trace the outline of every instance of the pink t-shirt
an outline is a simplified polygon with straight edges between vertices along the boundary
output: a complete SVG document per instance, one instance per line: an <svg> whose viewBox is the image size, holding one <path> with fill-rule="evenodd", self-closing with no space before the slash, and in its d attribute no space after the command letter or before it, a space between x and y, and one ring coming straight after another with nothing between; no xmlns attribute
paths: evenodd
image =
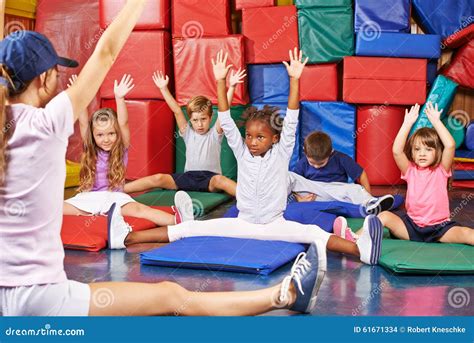
<svg viewBox="0 0 474 343"><path fill-rule="evenodd" d="M434 169L428 168L421 168L411 162L406 172L402 177L407 183L406 209L409 216L418 226L423 227L442 223L450 219L449 202L447 187L448 178L451 176L451 172L447 172L441 164Z"/></svg>
<svg viewBox="0 0 474 343"><path fill-rule="evenodd" d="M65 179L66 175L65 157L69 136L74 132L72 103L66 93L62 92L48 103L44 109L22 104L11 105L8 109L7 125L14 126L12 135L8 141L7 153L8 163L5 182L0 188L0 285L9 287L62 282L66 280L63 264L64 252L60 236L62 217Z"/></svg>

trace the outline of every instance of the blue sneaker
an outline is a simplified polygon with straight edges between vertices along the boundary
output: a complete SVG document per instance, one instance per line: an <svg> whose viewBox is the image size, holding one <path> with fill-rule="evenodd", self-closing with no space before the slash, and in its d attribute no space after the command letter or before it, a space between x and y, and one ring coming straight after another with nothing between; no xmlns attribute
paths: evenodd
<svg viewBox="0 0 474 343"><path fill-rule="evenodd" d="M297 257L291 269L291 273L283 280L280 292L280 300L284 301L288 293L290 282L293 282L297 294L296 299L290 310L305 313L311 313L314 309L316 305L317 295L325 275L327 266L325 247L318 241L312 243L306 253L300 253Z"/></svg>
<svg viewBox="0 0 474 343"><path fill-rule="evenodd" d="M383 226L379 218L373 215L370 215L365 218L363 227L363 231L356 243L359 249L360 255L360 260L364 263L371 265L378 264L380 258L382 241L383 235Z"/></svg>

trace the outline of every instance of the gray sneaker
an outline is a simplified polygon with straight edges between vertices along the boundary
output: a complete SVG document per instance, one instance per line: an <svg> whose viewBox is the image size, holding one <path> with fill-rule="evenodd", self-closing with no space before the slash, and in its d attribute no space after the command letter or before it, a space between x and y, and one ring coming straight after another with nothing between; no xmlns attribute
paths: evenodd
<svg viewBox="0 0 474 343"><path fill-rule="evenodd" d="M108 249L124 249L125 245L124 241L128 234L132 231L130 225L126 223L121 213L121 209L115 202L111 207L108 212Z"/></svg>
<svg viewBox="0 0 474 343"><path fill-rule="evenodd" d="M175 212L176 224L178 224L186 221L190 221L194 220L193 205L192 200L186 192L182 191L178 191L175 195L174 200L175 205L173 209Z"/></svg>

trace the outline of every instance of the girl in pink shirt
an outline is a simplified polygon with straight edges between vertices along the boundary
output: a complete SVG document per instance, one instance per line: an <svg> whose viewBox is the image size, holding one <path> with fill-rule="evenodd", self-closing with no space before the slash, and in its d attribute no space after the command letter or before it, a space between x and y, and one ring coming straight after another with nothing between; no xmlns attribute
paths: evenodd
<svg viewBox="0 0 474 343"><path fill-rule="evenodd" d="M447 187L448 179L451 175L451 169L455 152L455 141L441 121L440 116L443 110L439 110L437 105L428 102L425 112L434 128L420 128L408 139L409 133L418 116L420 107L418 104L411 107L410 111L406 110L405 119L393 144L393 153L394 159L402 174L402 178L407 182L406 208L407 212L400 216L388 211L382 212L378 216L384 225L390 230L391 234L400 239L422 242L434 242L457 243L474 245L474 232L472 228L462 226L451 220ZM338 231L353 239L350 229L342 227Z"/></svg>

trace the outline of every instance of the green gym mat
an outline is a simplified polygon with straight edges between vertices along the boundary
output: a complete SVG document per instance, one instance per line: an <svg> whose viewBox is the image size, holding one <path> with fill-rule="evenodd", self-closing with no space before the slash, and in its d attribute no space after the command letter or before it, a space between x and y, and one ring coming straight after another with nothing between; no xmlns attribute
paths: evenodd
<svg viewBox="0 0 474 343"><path fill-rule="evenodd" d="M474 247L463 244L427 243L414 242L405 240L391 239L387 229L385 229L381 256L379 264L385 268L395 273L406 274L474 274ZM348 218L347 220L350 227L355 231L362 227L364 219L360 218Z"/></svg>
<svg viewBox="0 0 474 343"><path fill-rule="evenodd" d="M335 62L339 61L345 56L350 56L354 54L353 10L351 6L343 6L339 7L329 7L307 8L298 10L298 24L300 48L309 59L309 63L318 63Z"/></svg>
<svg viewBox="0 0 474 343"><path fill-rule="evenodd" d="M221 153L221 160L222 174L227 177L236 180L237 178L237 165L236 160L232 151L228 145L226 138L223 138ZM177 137L175 145L176 149L175 162L176 160L175 168L176 172L180 173L184 171L186 156L186 149L183 138L178 134L177 126L176 128L175 137ZM247 107L245 106L231 106L231 115L239 127L243 136L245 128L243 127L242 115ZM217 119L217 107L213 106L214 115L213 116L211 125L213 125ZM186 107L181 107L186 116L187 116Z"/></svg>
<svg viewBox="0 0 474 343"><path fill-rule="evenodd" d="M224 193L186 192L192 197L194 214L196 218L200 217L208 213L216 207L232 199L233 198ZM134 199L139 202L149 206L174 206L174 196L177 191L171 190L167 190L158 189L136 196Z"/></svg>

